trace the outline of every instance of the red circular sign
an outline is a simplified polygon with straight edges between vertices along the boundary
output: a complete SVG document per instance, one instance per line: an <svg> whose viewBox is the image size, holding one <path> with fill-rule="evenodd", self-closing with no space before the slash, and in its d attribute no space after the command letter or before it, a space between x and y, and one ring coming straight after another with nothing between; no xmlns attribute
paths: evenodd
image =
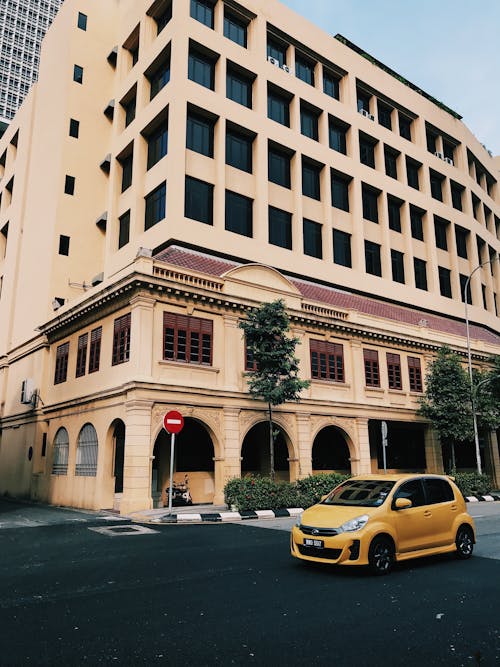
<svg viewBox="0 0 500 667"><path fill-rule="evenodd" d="M177 411L172 410L165 414L163 421L163 424L166 431L171 434L175 434L179 433L182 429L184 425L184 419L181 414Z"/></svg>

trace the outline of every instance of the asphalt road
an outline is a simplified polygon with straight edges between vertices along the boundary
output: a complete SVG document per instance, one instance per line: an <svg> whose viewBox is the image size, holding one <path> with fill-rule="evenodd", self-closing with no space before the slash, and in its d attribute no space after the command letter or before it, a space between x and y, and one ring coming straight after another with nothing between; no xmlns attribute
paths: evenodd
<svg viewBox="0 0 500 667"><path fill-rule="evenodd" d="M448 556L403 563L388 577L374 579L363 571L304 566L289 557L287 529L265 529L253 524L135 526L94 514L40 508L36 521L28 508L9 503L10 511L0 501L0 664L4 667L15 665L116 665L163 664L171 666L234 665L332 665L336 667L444 665L476 665L496 667L500 664L500 548L494 551L500 535L500 503L474 507L479 535L477 555L465 563ZM21 515L32 523L19 526Z"/></svg>

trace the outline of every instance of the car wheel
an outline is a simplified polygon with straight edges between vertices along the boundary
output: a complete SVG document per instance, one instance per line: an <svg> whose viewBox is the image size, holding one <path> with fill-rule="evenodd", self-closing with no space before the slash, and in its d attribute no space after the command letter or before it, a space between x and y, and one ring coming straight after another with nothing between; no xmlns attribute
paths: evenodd
<svg viewBox="0 0 500 667"><path fill-rule="evenodd" d="M461 526L457 532L455 543L456 543L456 553L458 558L463 560L468 559L472 556L474 544L473 531L469 526Z"/></svg>
<svg viewBox="0 0 500 667"><path fill-rule="evenodd" d="M372 542L369 549L368 559L371 572L376 575L383 575L387 574L391 571L395 561L395 551L393 543L388 537L376 537Z"/></svg>

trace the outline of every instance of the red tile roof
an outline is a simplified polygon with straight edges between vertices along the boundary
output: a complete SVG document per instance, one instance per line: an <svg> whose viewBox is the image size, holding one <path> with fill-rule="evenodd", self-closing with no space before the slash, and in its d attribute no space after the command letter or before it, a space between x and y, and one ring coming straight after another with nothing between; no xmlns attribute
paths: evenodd
<svg viewBox="0 0 500 667"><path fill-rule="evenodd" d="M425 321L428 328L434 330L465 337L466 333L465 322L459 321L412 308L400 306L371 298L297 279L286 276L305 298L339 308L356 310L366 314L414 326L418 326L420 322ZM184 249L177 246L170 246L156 255L153 259L209 275L221 277L230 270L243 265L234 261L223 260L198 251ZM480 326L470 325L470 332L471 338L494 344L500 345L500 335Z"/></svg>

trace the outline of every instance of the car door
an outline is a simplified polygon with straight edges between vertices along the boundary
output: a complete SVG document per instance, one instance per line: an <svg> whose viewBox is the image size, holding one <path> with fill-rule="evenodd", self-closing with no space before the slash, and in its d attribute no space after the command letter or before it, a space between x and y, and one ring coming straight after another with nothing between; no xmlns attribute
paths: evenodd
<svg viewBox="0 0 500 667"><path fill-rule="evenodd" d="M392 518L396 533L397 539L396 549L399 553L403 553L420 549L425 548L424 544L428 542L428 536L431 530L426 511L424 489L420 478L415 478L402 483L394 493L392 504ZM394 502L398 498L406 498L412 501L412 507L396 510Z"/></svg>
<svg viewBox="0 0 500 667"><path fill-rule="evenodd" d="M454 531L454 522L459 510L454 494L453 489L446 479L435 477L427 477L423 481L426 498L426 503L427 511L430 512L430 523L432 527L432 531L429 537L428 546L433 548L453 543L455 538Z"/></svg>

